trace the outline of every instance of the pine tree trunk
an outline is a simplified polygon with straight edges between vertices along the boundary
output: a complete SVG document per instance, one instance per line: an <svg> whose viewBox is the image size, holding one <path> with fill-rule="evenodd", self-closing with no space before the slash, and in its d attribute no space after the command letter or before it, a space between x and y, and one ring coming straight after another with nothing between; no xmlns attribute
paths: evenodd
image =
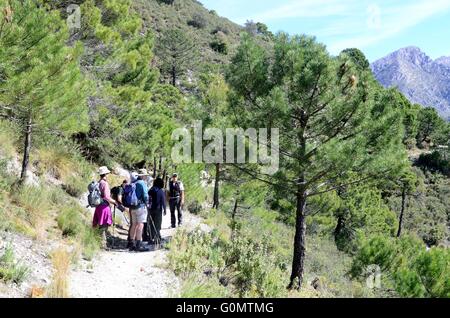
<svg viewBox="0 0 450 318"><path fill-rule="evenodd" d="M305 220L306 200L306 192L304 189L300 189L297 194L296 222L296 229L294 241L294 251L292 267L292 271L290 279L290 283L287 289L296 289L300 290L302 286L304 273L305 246L306 236L306 224ZM296 287L295 285L295 281L296 277L298 279Z"/></svg>
<svg viewBox="0 0 450 318"><path fill-rule="evenodd" d="M171 74L172 80L172 84L175 88L176 86L176 67L174 66L172 66Z"/></svg>
<svg viewBox="0 0 450 318"><path fill-rule="evenodd" d="M401 235L402 231L402 227L405 210L406 202L406 189L404 188L402 192L402 198L401 211L399 219L399 226L397 235L398 239Z"/></svg>
<svg viewBox="0 0 450 318"><path fill-rule="evenodd" d="M342 230L344 226L344 218L341 214L340 216L339 214L336 227L334 231L335 242L336 241L337 243L340 233L341 235Z"/></svg>
<svg viewBox="0 0 450 318"><path fill-rule="evenodd" d="M213 209L218 209L219 207L219 190L220 172L220 164L218 163L216 163L216 170L215 181L214 192L213 205Z"/></svg>
<svg viewBox="0 0 450 318"><path fill-rule="evenodd" d="M32 120L31 116L29 116L26 127L24 137L24 153L23 157L21 175L20 179L20 183L24 183L26 180L27 172L29 163L29 159L31 146L32 126Z"/></svg>
<svg viewBox="0 0 450 318"><path fill-rule="evenodd" d="M167 173L166 169L164 169L163 174L163 175L162 179L165 180L166 180Z"/></svg>
<svg viewBox="0 0 450 318"><path fill-rule="evenodd" d="M236 215L238 207L238 197L236 197L234 206L232 214L232 232L231 241L234 242L236 235Z"/></svg>

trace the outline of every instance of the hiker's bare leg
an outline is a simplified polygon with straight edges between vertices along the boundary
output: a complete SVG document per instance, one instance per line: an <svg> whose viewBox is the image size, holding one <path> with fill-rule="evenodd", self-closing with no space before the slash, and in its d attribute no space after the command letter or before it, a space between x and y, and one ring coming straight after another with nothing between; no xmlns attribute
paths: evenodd
<svg viewBox="0 0 450 318"><path fill-rule="evenodd" d="M136 227L135 236L135 240L138 241L142 241L142 234L144 225L143 223L139 223Z"/></svg>
<svg viewBox="0 0 450 318"><path fill-rule="evenodd" d="M109 227L105 226L101 226L100 228L101 234L101 240L102 248L107 248L107 239L106 235L107 229Z"/></svg>
<svg viewBox="0 0 450 318"><path fill-rule="evenodd" d="M138 225L134 223L131 225L130 234L130 239L132 240L136 240L136 233L137 227Z"/></svg>

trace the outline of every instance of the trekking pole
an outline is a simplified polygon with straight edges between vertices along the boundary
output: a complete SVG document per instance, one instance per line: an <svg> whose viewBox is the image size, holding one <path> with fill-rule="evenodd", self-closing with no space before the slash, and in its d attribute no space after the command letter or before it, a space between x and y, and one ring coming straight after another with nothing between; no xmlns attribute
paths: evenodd
<svg viewBox="0 0 450 318"><path fill-rule="evenodd" d="M114 205L113 216L113 230L112 243L112 247L114 250L115 246L115 221L116 209L116 205Z"/></svg>
<svg viewBox="0 0 450 318"><path fill-rule="evenodd" d="M152 217L150 213L149 212L149 216L151 223L152 226L155 234L155 238L154 239L156 244L154 245L159 248L160 246L161 240L160 235L157 230Z"/></svg>

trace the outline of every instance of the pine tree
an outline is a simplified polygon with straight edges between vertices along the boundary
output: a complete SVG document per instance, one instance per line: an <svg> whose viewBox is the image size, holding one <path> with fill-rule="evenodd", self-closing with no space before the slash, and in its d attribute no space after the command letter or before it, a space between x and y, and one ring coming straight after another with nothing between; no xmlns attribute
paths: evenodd
<svg viewBox="0 0 450 318"><path fill-rule="evenodd" d="M403 132L401 112L390 105L383 91L379 91L370 86L370 73L356 66L345 53L334 59L327 53L325 47L310 37L279 34L275 40L275 47L271 55L247 35L243 40L229 70L227 78L233 90L232 105L239 116L238 125L250 127L280 128L280 169L274 176L262 175L259 171L241 167L243 171L279 189L292 193L295 197L296 226L290 288L301 288L303 280L306 245L306 220L308 199L343 187L349 184L356 184L373 177L381 178L389 172L395 171L407 161L401 142ZM357 172L358 178L350 177Z"/></svg>
<svg viewBox="0 0 450 318"><path fill-rule="evenodd" d="M438 132L445 124L444 120L440 117L438 113L435 108L430 107L419 110L418 118L419 126L418 128L417 141L419 145L427 140L430 141L434 133Z"/></svg>
<svg viewBox="0 0 450 318"><path fill-rule="evenodd" d="M159 76L158 70L154 65L154 51L155 40L151 32L144 30L142 20L133 9L131 0L103 0L99 1L87 0L81 4L82 15L81 28L72 38L78 38L85 44L86 49L82 59L83 70L93 77L96 83L95 91L90 97L90 131L86 134L80 134L76 137L87 157L106 163L112 159L130 167L141 162L164 154L169 143L170 131L174 126L173 116L179 109L172 109L159 100L165 93L157 83ZM159 97L154 99L153 91Z"/></svg>
<svg viewBox="0 0 450 318"><path fill-rule="evenodd" d="M0 72L2 80L0 82L0 104L2 116L14 121L21 130L23 137L24 153L22 162L21 181L25 181L34 134L40 132L68 136L88 129L87 107L86 98L87 86L78 67L79 59L83 49L78 43L73 47L66 47L65 42L68 38L68 32L64 22L60 19L58 11L49 12L44 5L32 0L12 2L11 13L11 18L2 24L0 31ZM5 6L8 1L0 1L0 8Z"/></svg>
<svg viewBox="0 0 450 318"><path fill-rule="evenodd" d="M199 82L198 101L190 111L195 116L195 120L202 120L203 129L210 128L220 129L224 135L225 134L225 130L228 126L227 110L229 107L227 97L229 89L222 75L214 71L206 71L200 75ZM213 208L218 209L220 204L220 183L224 168L224 162L214 162L215 177L213 197Z"/></svg>
<svg viewBox="0 0 450 318"><path fill-rule="evenodd" d="M177 81L181 76L185 74L188 69L194 65L196 58L195 43L182 31L178 29L171 29L164 32L158 42L156 48L158 52L158 56L162 59L161 68L162 74L170 78L170 82L173 86L177 86Z"/></svg>

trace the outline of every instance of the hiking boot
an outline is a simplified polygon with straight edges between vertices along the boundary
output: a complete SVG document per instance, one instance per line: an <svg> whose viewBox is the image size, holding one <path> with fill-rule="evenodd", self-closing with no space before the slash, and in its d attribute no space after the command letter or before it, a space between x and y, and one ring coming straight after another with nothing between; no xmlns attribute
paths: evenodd
<svg viewBox="0 0 450 318"><path fill-rule="evenodd" d="M136 250L136 243L134 241L130 241L128 244L129 247L128 248L130 252L132 252Z"/></svg>
<svg viewBox="0 0 450 318"><path fill-rule="evenodd" d="M138 252L148 252L150 249L147 247L142 246L142 242L141 241L137 241L136 244L135 251Z"/></svg>

